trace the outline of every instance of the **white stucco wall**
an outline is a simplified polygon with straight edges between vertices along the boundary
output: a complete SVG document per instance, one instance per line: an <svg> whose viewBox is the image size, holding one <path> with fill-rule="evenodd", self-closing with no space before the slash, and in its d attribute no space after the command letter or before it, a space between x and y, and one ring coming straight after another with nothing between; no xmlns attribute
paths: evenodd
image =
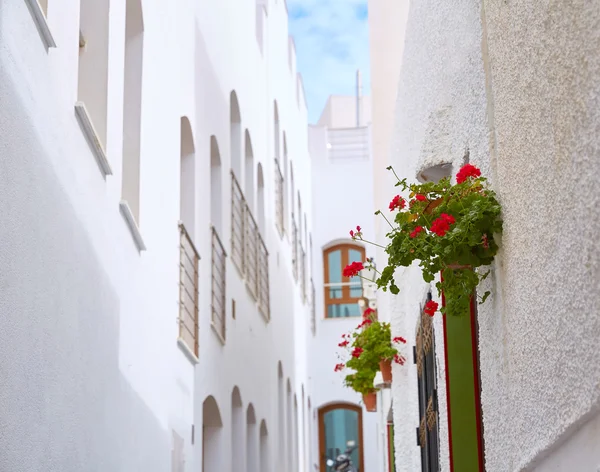
<svg viewBox="0 0 600 472"><path fill-rule="evenodd" d="M314 221L312 265L316 268L313 275L316 293L316 335L310 337L308 346L309 358L309 376L310 388L313 393L312 404L315 410L332 403L344 402L357 405L362 403L361 396L343 386L344 372L334 373L334 366L340 362L336 354L342 353L338 345L342 334L352 331L360 322L360 318L325 319L323 261L323 250L334 242L352 242L348 232L359 224L367 235L373 232L372 210L373 206L372 160L370 156L362 159L348 158L329 159L327 144L327 128L322 126L311 126L309 131L310 149L312 168L313 215ZM364 466L366 471L383 471L382 454L385 446L380 437L379 413L369 413L363 409ZM318 442L312 443L314 462L318 461ZM365 245L367 258L374 254L372 246ZM314 421L315 431L318 425L316 417Z"/></svg>
<svg viewBox="0 0 600 472"><path fill-rule="evenodd" d="M102 470L170 470L173 430L184 440L185 471L202 468L202 404L209 395L215 398L223 425L221 442L212 449L215 471L231 470L232 452L244 450L245 438L232 445L232 391L238 386L245 416L251 404L258 426L263 419L268 430L269 469L306 470L306 461L300 445L295 467L277 462L278 437L294 437L291 424L277 431L277 369L280 361L302 413L302 388L310 399L305 351L310 310L291 275L291 250L288 234L281 240L275 227L273 104L277 100L281 130L286 132L289 154L294 166L295 188L300 192L310 233L311 190L306 108L294 62L288 60L287 12L284 2L268 2L263 55L255 38L255 2L142 2L145 32L142 81L140 231L147 250L139 254L120 211L125 3L111 2L106 155L114 173L104 179L77 122L73 109L77 92L79 2L48 1L48 24L58 47L46 51L25 1L1 0L0 5L0 167L0 192L10 211L0 212L2 238L0 288L1 317L7 329L0 332L0 343L10 395L0 398L0 412L12 432L0 440L0 469L65 471L95 468ZM271 288L271 322L266 324L229 257L227 265L227 340L223 346L210 327L211 253L210 136L218 140L222 165L222 240L228 253L231 249L229 95L235 89L240 105L242 130L250 130L255 164L261 163L264 171L266 228ZM194 242L200 254L200 356L195 366L178 346L180 158L180 117L189 118L195 146L195 207ZM236 300L236 320L232 320L231 301ZM195 428L195 444L191 444L192 424ZM298 430L307 422L297 419ZM32 391L30 397L14 393Z"/></svg>
<svg viewBox="0 0 600 472"><path fill-rule="evenodd" d="M435 164L451 163L456 173L468 149L470 161L488 175L502 202L505 225L501 249L490 280L483 289L491 288L494 294L479 309L480 356L486 471L559 470L565 467L596 470L599 460L591 444L600 441L596 426L599 401L598 350L593 346L600 329L597 309L596 281L599 265L593 231L596 219L598 148L598 82L597 78L598 12L589 4L504 4L493 2L460 1L443 6L433 2L411 2L404 51L401 61L392 161L401 176L414 180L419 172ZM405 290L391 302L393 330L406 327L407 317L402 308L415 304L422 293ZM396 433L397 470L415 470L401 463L411 456L405 445L414 439L413 427L410 436ZM401 273L401 290L418 283L420 272L411 268ZM398 421L405 392L394 383L394 414ZM436 319L438 358L443 349ZM447 458L447 446L442 446L441 458ZM447 433L440 428L441 440Z"/></svg>

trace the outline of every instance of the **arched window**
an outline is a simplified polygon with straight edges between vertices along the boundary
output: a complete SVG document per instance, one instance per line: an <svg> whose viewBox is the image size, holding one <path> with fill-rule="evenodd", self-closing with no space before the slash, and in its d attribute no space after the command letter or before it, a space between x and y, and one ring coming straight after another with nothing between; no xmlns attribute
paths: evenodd
<svg viewBox="0 0 600 472"><path fill-rule="evenodd" d="M268 433L268 429L265 420L262 420L260 427L260 464L259 471L264 472L270 471L269 450Z"/></svg>
<svg viewBox="0 0 600 472"><path fill-rule="evenodd" d="M107 119L108 64L109 54L109 0L88 1L80 0L78 80L77 101L75 105L76 115L81 125L87 140L105 176L113 173L106 157ZM130 33L129 22L131 16L127 11L127 33ZM127 76L127 62L124 69ZM128 10L130 2L126 2Z"/></svg>
<svg viewBox="0 0 600 472"><path fill-rule="evenodd" d="M251 212L255 212L254 201L254 159L252 143L249 131L246 129L244 138L245 144L245 167L244 171L245 175L245 184L244 189L246 202Z"/></svg>
<svg viewBox="0 0 600 472"><path fill-rule="evenodd" d="M142 84L143 54L143 23L141 5L139 0L128 0L126 4L125 60L124 67L123 127L122 186L122 200L126 202L137 225L140 225L140 181L141 119Z"/></svg>
<svg viewBox="0 0 600 472"><path fill-rule="evenodd" d="M202 470L205 472L219 472L223 470L225 459L223 447L223 425L218 405L214 397L209 395L203 404L203 428L202 432L203 452L203 458Z"/></svg>
<svg viewBox="0 0 600 472"><path fill-rule="evenodd" d="M320 472L329 472L330 469L326 466L326 459L332 458L345 451L348 441L354 441L358 446L351 455L352 461L356 468L360 471L364 471L363 461L362 420L362 408L355 405L342 403L325 406L319 409L319 426Z"/></svg>
<svg viewBox="0 0 600 472"><path fill-rule="evenodd" d="M232 171L237 179L241 182L241 156L242 150L241 143L242 137L241 116L239 104L237 95L235 91L230 92L230 145L231 167Z"/></svg>
<svg viewBox="0 0 600 472"><path fill-rule="evenodd" d="M240 392L237 386L232 390L232 405L231 428L232 441L231 446L233 450L237 451L237 454L232 455L232 460L233 470L241 470L245 463L245 458L243 452L246 446L246 438L244 433L246 428L242 401Z"/></svg>
<svg viewBox="0 0 600 472"><path fill-rule="evenodd" d="M357 277L351 278L344 277L342 274L344 267L353 262L361 262L365 261L365 249L355 244L347 243L343 243L329 248L324 251L324 289L325 311L327 318L332 318L360 316L361 312L358 305L358 301L362 296L362 286L361 279Z"/></svg>
<svg viewBox="0 0 600 472"><path fill-rule="evenodd" d="M255 410L252 404L249 404L247 411L247 423L246 446L246 458L247 472L259 472L258 468L259 466L259 438L258 427L256 419ZM241 468L235 469L233 470L242 470Z"/></svg>
<svg viewBox="0 0 600 472"><path fill-rule="evenodd" d="M285 425L286 421L285 405L284 376L281 361L278 364L278 387L277 410L278 427L277 432L277 443L278 441L277 459L280 464L285 464L287 457L286 450L287 446Z"/></svg>

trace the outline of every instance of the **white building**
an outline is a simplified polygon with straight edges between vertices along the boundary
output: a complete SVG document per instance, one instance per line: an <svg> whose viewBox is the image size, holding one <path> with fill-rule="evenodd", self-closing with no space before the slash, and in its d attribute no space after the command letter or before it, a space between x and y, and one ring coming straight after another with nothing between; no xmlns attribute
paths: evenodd
<svg viewBox="0 0 600 472"><path fill-rule="evenodd" d="M0 370L3 379L0 400L0 471L250 471L308 471L308 422L312 416L306 353L311 309L307 255L311 231L311 176L303 86L296 70L294 43L288 36L285 0L200 2L0 0L0 310Z"/></svg>
<svg viewBox="0 0 600 472"><path fill-rule="evenodd" d="M349 262L362 261L374 254L370 247L351 239L349 231L360 224L364 231L373 232L373 193L370 114L370 97L330 96L317 125L310 127L309 138L312 170L313 232L311 241L315 308L313 333L308 346L309 383L314 413L313 423L320 433L314 437L312 456L321 462L314 469L325 471L325 459L343 451L348 440L355 440L359 446L354 456L354 461L362 471L384 471L384 462L387 450L384 434L386 430L380 420L381 408L378 413L369 413L363 410L361 396L343 386L344 372L334 373L334 366L339 363L341 335L351 331L361 322L362 312L359 303L363 296L360 278L345 282L341 271Z"/></svg>
<svg viewBox="0 0 600 472"><path fill-rule="evenodd" d="M419 368L412 364L394 370L393 399L396 471L490 471L494 472L596 470L600 467L600 359L596 343L600 329L598 282L600 263L596 234L599 228L597 176L600 170L599 110L600 12L591 3L493 2L404 2L369 0L372 64L374 173L377 184L384 184L383 169L392 163L402 179L427 181L454 174L468 160L489 177L503 207L504 230L501 247L485 290L492 290L492 296L477 308L471 342L475 340L475 401L471 401L473 431L465 435L458 432L454 415L449 426L447 377L452 384L453 373L446 370L443 318L437 313L432 326L422 324L421 307L431 287L424 283L417 267L410 267L396 274L400 293L397 297L381 296L378 300L379 315L391 317L393 331L420 347L418 334L432 329L434 341L427 350L435 388L427 398L434 398L431 416L419 401ZM394 191L389 179L385 189L375 194L376 208L385 208ZM466 435L477 443L465 453ZM378 229L378 242L384 242L382 229Z"/></svg>

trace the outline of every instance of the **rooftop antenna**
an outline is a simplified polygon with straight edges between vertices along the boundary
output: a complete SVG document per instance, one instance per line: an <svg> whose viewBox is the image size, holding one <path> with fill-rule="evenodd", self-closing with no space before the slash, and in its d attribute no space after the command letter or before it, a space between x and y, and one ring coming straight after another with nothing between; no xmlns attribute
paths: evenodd
<svg viewBox="0 0 600 472"><path fill-rule="evenodd" d="M360 128L361 116L361 93L362 89L361 78L361 73L359 68L356 75L356 126Z"/></svg>

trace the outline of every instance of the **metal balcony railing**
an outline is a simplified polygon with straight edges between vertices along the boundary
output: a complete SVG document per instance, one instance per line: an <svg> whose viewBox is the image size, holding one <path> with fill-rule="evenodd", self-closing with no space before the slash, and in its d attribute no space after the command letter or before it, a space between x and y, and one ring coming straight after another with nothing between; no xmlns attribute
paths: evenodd
<svg viewBox="0 0 600 472"><path fill-rule="evenodd" d="M276 200L275 204L276 214L276 225L280 235L284 235L284 212L285 214L284 205L284 178L280 168L278 159L275 159L275 194Z"/></svg>
<svg viewBox="0 0 600 472"><path fill-rule="evenodd" d="M240 186L232 172L232 237L231 235L233 260L244 280L253 299L258 302L258 308L268 322L270 318L268 252L259 228L246 201Z"/></svg>
<svg viewBox="0 0 600 472"><path fill-rule="evenodd" d="M211 319L213 327L223 342L225 342L226 336L226 259L227 255L224 247L214 226L212 229L212 288L211 300L212 314Z"/></svg>
<svg viewBox="0 0 600 472"><path fill-rule="evenodd" d="M232 170L231 174L232 188L232 210L231 247L231 256L234 263L243 276L244 273L245 251L244 239L245 231L245 216L246 202L240 186Z"/></svg>
<svg viewBox="0 0 600 472"><path fill-rule="evenodd" d="M298 267L299 263L298 258L298 247L299 243L298 238L298 229L296 225L295 219L292 213L292 267L294 279L297 281L298 279Z"/></svg>
<svg viewBox="0 0 600 472"><path fill-rule="evenodd" d="M270 295L268 261L268 251L262 237L259 236L258 266L259 270L258 277L258 282L259 288L258 293L259 309L266 321L270 321Z"/></svg>
<svg viewBox="0 0 600 472"><path fill-rule="evenodd" d="M197 358L199 353L199 346L198 342L199 336L198 330L199 326L199 266L200 256L193 243L191 238L184 225L179 223L180 237L180 284L179 302L180 306L179 313L179 336L193 353Z"/></svg>

